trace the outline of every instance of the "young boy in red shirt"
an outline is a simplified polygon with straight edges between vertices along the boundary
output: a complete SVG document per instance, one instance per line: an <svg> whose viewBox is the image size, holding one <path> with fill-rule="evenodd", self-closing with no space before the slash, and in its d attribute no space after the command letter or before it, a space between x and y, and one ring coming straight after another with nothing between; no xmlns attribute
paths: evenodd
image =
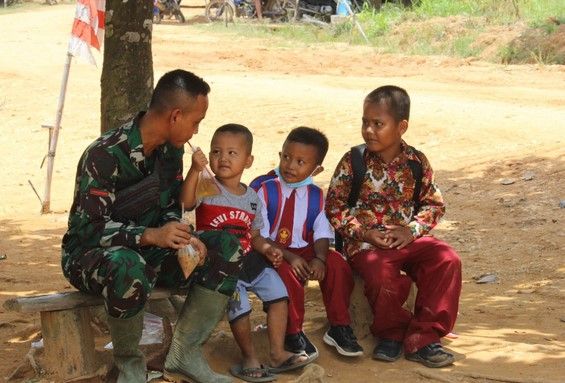
<svg viewBox="0 0 565 383"><path fill-rule="evenodd" d="M272 240L284 249L283 256L284 260L277 270L287 289L289 297L288 318L285 341L285 349L295 353L305 351L312 361L318 356L318 350L308 339L303 331L304 311L304 287L308 280L317 280L320 286L330 326L323 339L325 343L335 347L340 354L347 356L362 356L363 350L357 341L350 326L349 301L353 286L351 269L340 253L329 249L329 240L334 238L334 234L324 212L324 198L321 189L313 184L312 176L319 174L323 170L322 163L328 150L328 141L324 134L314 129L306 127L300 127L291 131L283 144L279 166L275 171L278 177L263 182L258 190L259 197L265 207L262 211L264 224L261 230L261 235Z"/></svg>
<svg viewBox="0 0 565 383"><path fill-rule="evenodd" d="M344 240L344 250L352 267L365 281L365 293L373 310L374 317L371 329L378 342L373 353L373 359L392 362L401 357L403 347L406 359L422 363L428 367L443 367L453 363L454 357L441 346L440 339L452 330L457 316L461 284L461 260L449 245L427 234L438 222L445 210L442 196L434 181L432 168L424 155L406 144L401 138L408 128L410 98L404 89L394 86L383 86L369 93L364 101L361 133L366 144L363 156L365 169L356 203L351 207L348 202L353 180L352 152L346 153L338 164L329 187L326 204L326 211L331 223ZM406 276L401 275L402 270L416 283L418 290L414 314L402 308L406 295ZM414 163L420 168L420 176L415 176Z"/></svg>
<svg viewBox="0 0 565 383"><path fill-rule="evenodd" d="M231 373L242 380L263 382L275 380L273 373L289 371L306 365L311 361L303 354L297 355L284 349L284 338L286 323L288 298L285 286L275 270L282 261L283 252L260 234L260 230L263 225L261 212L262 206L255 191L241 182L243 171L252 165L253 159L252 153L253 135L247 127L237 124L227 124L218 128L214 133L210 146L210 166L221 194L197 198L196 191L199 174L209 161L201 150L197 150L193 155L192 165L183 184L181 199L189 209L196 205L196 231L225 230L235 235L239 240L243 253L241 270L235 288L235 293L228 302L228 318L233 335L242 353L242 363L229 368ZM254 292L264 304L264 308L267 313L267 328L270 344L269 367L263 367L258 358L252 341L250 319L251 307L248 296L248 291ZM227 378L220 381L232 381Z"/></svg>

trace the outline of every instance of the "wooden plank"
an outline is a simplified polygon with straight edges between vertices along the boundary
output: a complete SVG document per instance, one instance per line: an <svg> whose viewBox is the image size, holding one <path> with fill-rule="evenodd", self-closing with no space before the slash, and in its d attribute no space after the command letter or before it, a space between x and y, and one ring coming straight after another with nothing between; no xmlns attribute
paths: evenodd
<svg viewBox="0 0 565 383"><path fill-rule="evenodd" d="M25 313L64 310L82 307L94 306L103 304L103 299L99 296L91 295L77 291L68 292L17 298L13 298L6 301L3 306L7 310ZM173 290L161 288L157 288L152 291L149 300L166 298L173 294L182 293Z"/></svg>
<svg viewBox="0 0 565 383"><path fill-rule="evenodd" d="M96 362L94 338L90 322L90 312L88 308L78 308L73 310L41 312L41 318L42 336L44 341L45 351L48 361L48 366L56 369L55 371L63 381L84 377L92 377L96 372L98 367Z"/></svg>
<svg viewBox="0 0 565 383"><path fill-rule="evenodd" d="M351 295L349 311L352 323L350 323L358 339L363 339L371 334L370 328L373 321L373 315L371 306L370 306L364 293L364 280L356 273L354 273L354 288ZM403 307L413 313L415 305L415 301L417 293L417 288L415 283L412 282L409 295Z"/></svg>

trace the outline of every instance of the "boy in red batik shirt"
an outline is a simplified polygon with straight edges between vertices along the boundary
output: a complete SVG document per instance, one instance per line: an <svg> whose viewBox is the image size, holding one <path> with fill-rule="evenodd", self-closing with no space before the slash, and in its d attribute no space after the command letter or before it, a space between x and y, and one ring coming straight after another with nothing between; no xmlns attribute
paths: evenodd
<svg viewBox="0 0 565 383"><path fill-rule="evenodd" d="M438 222L445 210L443 199L434 181L432 168L424 155L406 144L401 138L408 128L410 98L404 89L394 86L382 86L368 94L363 104L362 135L366 145L363 156L366 169L356 204L350 207L348 203L353 173L351 152L346 153L338 164L331 181L326 202L326 211L331 223L344 240L344 249L352 267L364 280L366 294L375 316L370 330L379 341L373 352L373 359L392 362L401 357L403 347L406 359L419 362L428 367L443 367L454 363L454 357L441 346L440 339L452 330L457 316L461 284L461 262L459 256L449 245L427 234ZM406 277L401 275L402 270L416 283L418 290L414 314L402 308L406 295ZM416 162L420 168L421 180L417 180L410 162ZM418 196L413 193L419 189Z"/></svg>

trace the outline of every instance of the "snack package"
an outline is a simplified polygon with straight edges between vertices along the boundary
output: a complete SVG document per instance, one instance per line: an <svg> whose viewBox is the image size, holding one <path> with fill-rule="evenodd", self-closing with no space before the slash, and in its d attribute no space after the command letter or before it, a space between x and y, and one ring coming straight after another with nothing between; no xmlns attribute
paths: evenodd
<svg viewBox="0 0 565 383"><path fill-rule="evenodd" d="M199 263L200 259L198 252L190 244L182 248L177 251L177 260L185 278L188 278L193 271Z"/></svg>
<svg viewBox="0 0 565 383"><path fill-rule="evenodd" d="M201 199L208 196L212 196L221 194L220 190L210 171L206 168L200 173L196 189L196 198Z"/></svg>
<svg viewBox="0 0 565 383"><path fill-rule="evenodd" d="M202 172L200 172L196 189L196 198L201 199L208 196L212 196L221 194L221 191L209 167L206 165ZM198 150L201 150L197 147L194 147L189 141L188 144L191 149L192 153L194 153Z"/></svg>
<svg viewBox="0 0 565 383"><path fill-rule="evenodd" d="M177 251L177 260L185 278L188 278L200 261L200 257L198 252L192 245L188 244L182 248ZM190 223L187 215L184 210L184 206L182 206L182 212L181 223L188 224Z"/></svg>

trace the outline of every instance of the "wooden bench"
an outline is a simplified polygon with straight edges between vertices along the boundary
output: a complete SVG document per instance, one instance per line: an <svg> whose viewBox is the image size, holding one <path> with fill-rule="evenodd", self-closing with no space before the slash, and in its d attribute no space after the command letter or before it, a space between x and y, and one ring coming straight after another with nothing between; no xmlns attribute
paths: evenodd
<svg viewBox="0 0 565 383"><path fill-rule="evenodd" d="M8 310L27 314L40 312L41 329L44 345L46 361L51 370L58 374L61 379L66 382L79 379L85 379L96 376L99 367L95 357L94 335L90 324L91 320L90 307L104 304L102 298L77 291L9 299L2 306ZM155 300L164 299L180 292L159 288L152 290L149 300Z"/></svg>
<svg viewBox="0 0 565 383"><path fill-rule="evenodd" d="M91 325L91 307L103 305L103 298L76 291L9 299L2 305L6 310L28 314L39 312L47 366L65 382L80 380L85 382L89 377L96 378L99 367L95 352L94 335ZM370 326L372 322L372 312L364 294L364 282L358 275L354 275L355 285L351 299L350 310L352 325L358 338L363 339L370 334ZM168 298L175 294L187 293L167 289L157 288L152 291L148 303L154 303L159 300ZM413 283L406 306L413 309L416 289Z"/></svg>
<svg viewBox="0 0 565 383"><path fill-rule="evenodd" d="M354 288L350 300L350 306L349 310L352 323L352 327L358 339L363 339L371 334L370 327L373 321L373 317L372 310L364 294L364 280L356 273L354 273ZM414 308L417 291L416 284L412 282L409 295L404 305L405 308L413 312Z"/></svg>

